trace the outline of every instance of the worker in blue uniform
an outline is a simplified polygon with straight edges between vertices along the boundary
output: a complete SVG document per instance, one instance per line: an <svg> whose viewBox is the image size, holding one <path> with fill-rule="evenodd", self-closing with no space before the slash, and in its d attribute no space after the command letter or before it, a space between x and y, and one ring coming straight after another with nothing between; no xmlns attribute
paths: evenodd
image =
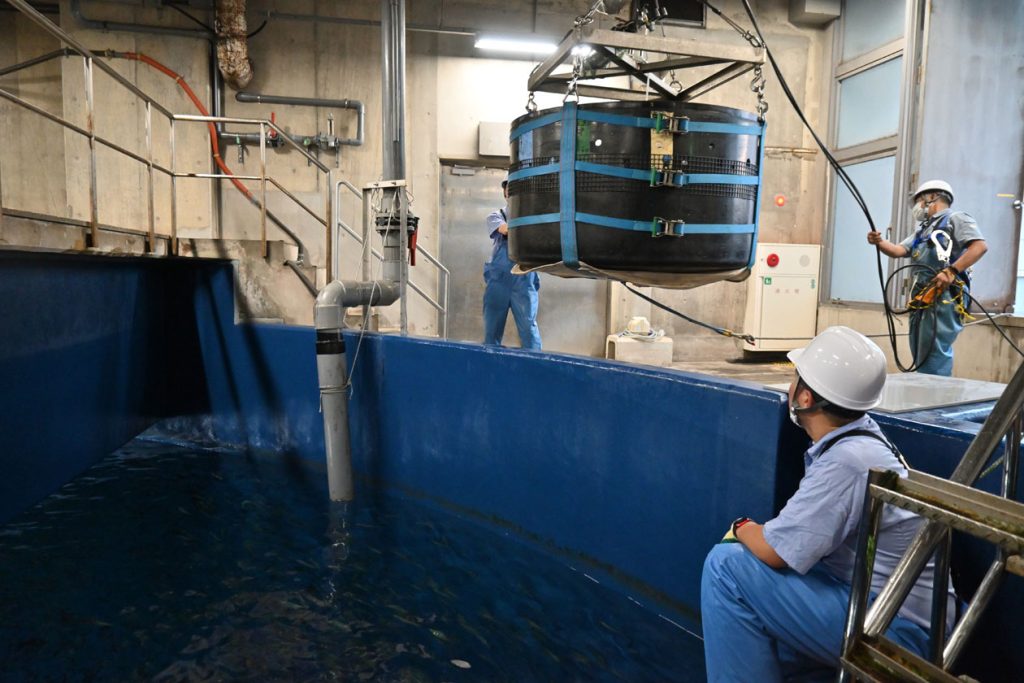
<svg viewBox="0 0 1024 683"><path fill-rule="evenodd" d="M490 213L486 220L488 231L493 243L491 257L484 267L485 292L483 302L484 328L484 344L501 345L509 309L512 311L522 348L536 350L541 350L541 336L536 320L538 311L540 282L538 273L513 274L512 270L515 265L510 259L508 253L508 179L501 182L507 205L503 209Z"/></svg>
<svg viewBox="0 0 1024 683"><path fill-rule="evenodd" d="M931 287L935 287L930 305L927 301L912 307L910 321L910 344L917 372L936 375L951 376L953 367L953 345L962 328L967 305L970 268L987 252L987 245L974 219L965 212L951 210L955 195L949 183L941 180L933 180L922 183L913 196L913 214L918 226L914 234L898 244L886 241L878 231L869 232L868 241L888 256L896 258L910 257L913 264L927 267L914 270L912 297L923 295Z"/></svg>
<svg viewBox="0 0 1024 683"><path fill-rule="evenodd" d="M788 354L797 371L789 390L790 417L813 441L804 455L805 472L797 490L777 516L762 525L745 517L734 521L722 542L714 547L705 560L701 591L701 610L708 680L714 682L834 681L842 645L868 473L871 468L891 469L904 478L909 473L902 457L865 412L879 403L886 378L886 360L880 348L861 334L845 327L830 327L804 347ZM935 562L929 562L885 635L919 655L926 656ZM872 595L881 590L924 520L910 512L886 505L882 514L871 586ZM953 599L948 577L939 578L950 592L949 615L953 615Z"/></svg>

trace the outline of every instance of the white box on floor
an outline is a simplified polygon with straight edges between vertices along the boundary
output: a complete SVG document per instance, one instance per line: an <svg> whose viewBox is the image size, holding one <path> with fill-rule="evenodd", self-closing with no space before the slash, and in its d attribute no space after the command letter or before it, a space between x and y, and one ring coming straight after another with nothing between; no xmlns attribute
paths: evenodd
<svg viewBox="0 0 1024 683"><path fill-rule="evenodd" d="M635 363L660 366L668 366L672 364L673 342L671 338L663 336L654 341L643 341L633 338L613 334L606 337L606 358Z"/></svg>

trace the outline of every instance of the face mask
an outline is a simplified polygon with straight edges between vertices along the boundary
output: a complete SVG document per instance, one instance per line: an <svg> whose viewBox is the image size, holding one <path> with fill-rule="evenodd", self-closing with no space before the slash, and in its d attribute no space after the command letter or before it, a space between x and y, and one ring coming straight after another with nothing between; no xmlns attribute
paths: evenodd
<svg viewBox="0 0 1024 683"><path fill-rule="evenodd" d="M792 423L798 427L802 428L797 412L794 410L795 406L791 402L788 406L789 417Z"/></svg>
<svg viewBox="0 0 1024 683"><path fill-rule="evenodd" d="M914 206L912 212L913 218L915 222L922 222L928 218L927 206L919 204Z"/></svg>

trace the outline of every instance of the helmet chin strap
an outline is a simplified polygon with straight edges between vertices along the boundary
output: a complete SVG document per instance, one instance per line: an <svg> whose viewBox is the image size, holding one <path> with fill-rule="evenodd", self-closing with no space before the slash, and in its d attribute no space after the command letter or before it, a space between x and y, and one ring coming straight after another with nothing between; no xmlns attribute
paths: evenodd
<svg viewBox="0 0 1024 683"><path fill-rule="evenodd" d="M812 404L806 407L791 406L793 411L797 413L801 413L813 411L833 404L829 401L822 399L822 400Z"/></svg>

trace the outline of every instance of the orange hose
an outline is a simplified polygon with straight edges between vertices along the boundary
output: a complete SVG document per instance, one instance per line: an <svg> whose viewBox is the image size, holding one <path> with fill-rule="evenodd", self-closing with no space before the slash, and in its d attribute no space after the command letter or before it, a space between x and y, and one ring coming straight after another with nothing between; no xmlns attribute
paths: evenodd
<svg viewBox="0 0 1024 683"><path fill-rule="evenodd" d="M209 112L182 76L144 53L124 52L126 58L142 62L158 70L173 79L184 92L203 116L209 116ZM229 176L233 174L229 167L225 164L220 155L219 142L216 127L212 121L208 125L213 157L214 161L222 173ZM249 189L238 178L229 178L237 189L253 203L258 203Z"/></svg>

